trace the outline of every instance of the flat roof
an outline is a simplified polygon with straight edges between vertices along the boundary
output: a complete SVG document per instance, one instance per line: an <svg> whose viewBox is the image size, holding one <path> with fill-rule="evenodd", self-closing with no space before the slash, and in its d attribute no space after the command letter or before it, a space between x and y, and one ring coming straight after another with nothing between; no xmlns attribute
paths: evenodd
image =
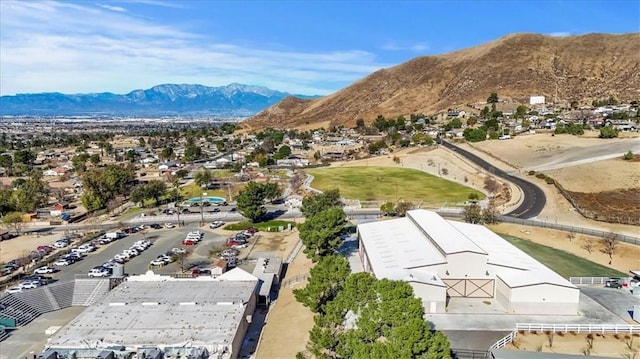
<svg viewBox="0 0 640 359"><path fill-rule="evenodd" d="M470 252L484 254L488 254L463 233L437 213L433 211L422 210L412 210L407 212L407 217L412 220L415 224L423 230L424 234L428 236L445 254L450 254L464 252Z"/></svg>
<svg viewBox="0 0 640 359"><path fill-rule="evenodd" d="M271 294L271 289L275 276L280 274L282 266L282 258L278 257L271 257L267 258L259 258L256 266L254 269L252 274L260 280L260 283L258 285L258 295L267 297Z"/></svg>
<svg viewBox="0 0 640 359"><path fill-rule="evenodd" d="M126 281L112 290L98 303L89 307L77 317L51 337L47 345L49 348L102 347L113 345L123 345L127 347L156 346L178 346L205 347L212 351L231 344L245 313L246 305L254 294L258 280L220 280L209 277L163 280L140 280Z"/></svg>
<svg viewBox="0 0 640 359"><path fill-rule="evenodd" d="M404 268L421 267L442 263L446 263L445 257L440 253L414 224L410 218L402 218L361 224L357 226L360 237L370 263L373 273L379 278L396 279L397 271Z"/></svg>

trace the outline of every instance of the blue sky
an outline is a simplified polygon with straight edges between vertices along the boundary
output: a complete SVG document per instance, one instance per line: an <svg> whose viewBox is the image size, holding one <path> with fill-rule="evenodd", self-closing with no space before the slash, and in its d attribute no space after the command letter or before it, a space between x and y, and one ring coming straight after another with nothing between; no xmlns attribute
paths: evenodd
<svg viewBox="0 0 640 359"><path fill-rule="evenodd" d="M1 0L0 5L0 94L47 92L79 93L104 92L125 93L163 83L197 83L210 86L220 86L235 82L263 86L292 93L325 95L334 92L379 69L396 65L419 56L440 54L484 43L515 32L532 32L556 36L576 35L594 32L623 33L640 31L640 0L583 1L575 0L553 1L311 1L180 1L176 0L74 1Z"/></svg>

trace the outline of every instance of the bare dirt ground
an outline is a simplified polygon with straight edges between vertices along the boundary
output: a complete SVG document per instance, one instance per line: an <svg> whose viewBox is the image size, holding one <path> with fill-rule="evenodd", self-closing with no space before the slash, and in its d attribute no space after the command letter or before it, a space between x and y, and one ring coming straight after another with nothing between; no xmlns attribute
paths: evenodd
<svg viewBox="0 0 640 359"><path fill-rule="evenodd" d="M600 238L579 234L575 234L575 238L569 239L569 233L561 231L535 227L524 226L506 223L498 223L500 224L486 226L495 232L506 234L525 239L571 253L602 265L627 273L631 270L636 270L640 269L640 247L620 241L613 257L611 265L609 265L609 257L600 251ZM582 246L590 239L594 244L594 248L590 254Z"/></svg>
<svg viewBox="0 0 640 359"><path fill-rule="evenodd" d="M0 262L4 262L24 256L28 255L32 250L36 250L37 247L41 245L49 245L62 238L64 232L52 232L48 234L34 235L22 235L8 240L0 241Z"/></svg>
<svg viewBox="0 0 640 359"><path fill-rule="evenodd" d="M632 335L628 334L594 334L590 335L581 333L535 333L519 333L511 344L504 349L532 351L550 353L559 353L572 354L581 353L587 356L591 355L604 356L618 358L635 358L640 351L640 338L636 334Z"/></svg>
<svg viewBox="0 0 640 359"><path fill-rule="evenodd" d="M293 289L301 288L306 285L306 279L289 287L281 287L277 300L271 306L256 353L256 359L267 359L294 358L297 353L305 350L306 344L309 338L309 332L314 325L312 312L301 304L297 302L293 294ZM312 267L312 263L301 251L292 263L288 266L286 275L284 279L285 282L295 276L307 274Z"/></svg>

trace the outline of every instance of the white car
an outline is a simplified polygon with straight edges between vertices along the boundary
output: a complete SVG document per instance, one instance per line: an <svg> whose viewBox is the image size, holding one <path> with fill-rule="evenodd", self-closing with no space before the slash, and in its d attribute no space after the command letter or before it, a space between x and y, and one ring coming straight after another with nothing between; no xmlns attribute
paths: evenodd
<svg viewBox="0 0 640 359"><path fill-rule="evenodd" d="M220 227L224 225L226 223L222 221L214 221L208 226L212 229L215 229Z"/></svg>
<svg viewBox="0 0 640 359"><path fill-rule="evenodd" d="M9 294L12 293L18 293L23 291L23 288L20 286L14 286L9 288L4 292Z"/></svg>
<svg viewBox="0 0 640 359"><path fill-rule="evenodd" d="M177 254L181 254L186 253L186 249L182 248L173 248L171 251L172 253Z"/></svg>
<svg viewBox="0 0 640 359"><path fill-rule="evenodd" d="M166 223L165 226L165 228L172 229L170 228L175 228L175 225L172 223Z"/></svg>
<svg viewBox="0 0 640 359"><path fill-rule="evenodd" d="M65 259L61 259L53 263L53 265L58 266L67 266L71 264L71 262Z"/></svg>
<svg viewBox="0 0 640 359"><path fill-rule="evenodd" d="M37 288L39 283L35 281L26 281L22 283L21 282L20 287L23 289L32 289Z"/></svg>
<svg viewBox="0 0 640 359"><path fill-rule="evenodd" d="M106 277L110 276L110 272L108 270L102 269L97 269L93 268L88 274L89 277Z"/></svg>
<svg viewBox="0 0 640 359"><path fill-rule="evenodd" d="M151 261L150 264L152 266L160 266L170 263L164 258L160 257Z"/></svg>
<svg viewBox="0 0 640 359"><path fill-rule="evenodd" d="M34 271L35 274L45 274L54 273L55 271L55 269L51 267L45 266L38 268L35 270Z"/></svg>

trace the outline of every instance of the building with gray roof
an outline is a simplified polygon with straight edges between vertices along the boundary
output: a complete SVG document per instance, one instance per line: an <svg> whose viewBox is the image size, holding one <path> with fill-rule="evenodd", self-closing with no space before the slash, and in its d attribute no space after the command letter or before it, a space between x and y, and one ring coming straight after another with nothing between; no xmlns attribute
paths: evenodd
<svg viewBox="0 0 640 359"><path fill-rule="evenodd" d="M539 314L578 315L579 288L544 265L520 250L484 226L446 220L435 212L421 209L407 212L407 217L358 225L359 254L365 270L372 273L378 278L404 280L410 283L416 295L421 298L428 313L445 313L447 298L453 297L478 298L480 302L489 298L495 299L508 314Z"/></svg>
<svg viewBox="0 0 640 359"><path fill-rule="evenodd" d="M75 358L97 358L100 352L111 351L114 358L149 358L159 354L164 358L236 358L256 306L258 279L238 267L216 278L204 276L193 278L176 278L169 276L157 275L150 271L143 275L131 277L108 293L102 300L90 307L51 337L47 345L47 352L55 351L64 356L75 352Z"/></svg>

